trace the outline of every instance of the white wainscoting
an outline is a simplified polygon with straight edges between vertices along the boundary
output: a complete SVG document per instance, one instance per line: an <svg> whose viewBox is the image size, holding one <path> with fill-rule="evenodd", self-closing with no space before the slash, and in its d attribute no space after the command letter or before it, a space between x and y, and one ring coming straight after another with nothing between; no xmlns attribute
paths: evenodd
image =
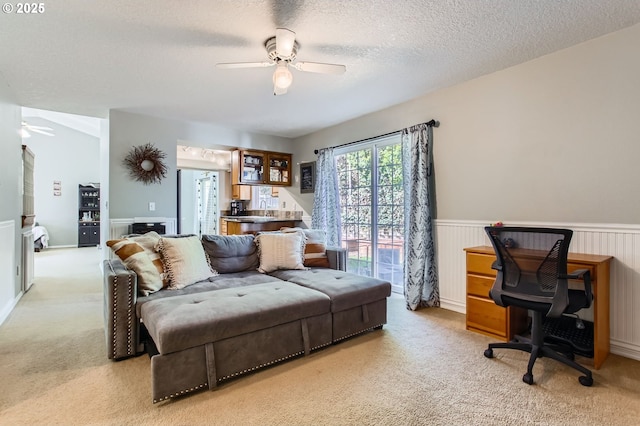
<svg viewBox="0 0 640 426"><path fill-rule="evenodd" d="M507 226L533 226L566 228L574 230L570 252L613 256L610 281L610 302L611 352L620 355L634 359L640 360L640 225L551 223L531 222L507 222ZM477 221L436 220L435 224L441 303L443 308L465 313L466 307L466 261L464 248L480 245L491 245L483 229L489 223Z"/></svg>
<svg viewBox="0 0 640 426"><path fill-rule="evenodd" d="M1 325L11 312L20 297L15 297L16 272L16 261L15 245L16 231L15 222L14 220L0 222L0 323Z"/></svg>

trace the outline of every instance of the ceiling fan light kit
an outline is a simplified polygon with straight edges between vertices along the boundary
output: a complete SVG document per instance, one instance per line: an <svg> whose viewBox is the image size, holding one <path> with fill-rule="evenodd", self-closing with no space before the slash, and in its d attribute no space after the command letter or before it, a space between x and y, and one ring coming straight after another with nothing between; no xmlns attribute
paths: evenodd
<svg viewBox="0 0 640 426"><path fill-rule="evenodd" d="M242 68L255 68L277 66L272 77L274 86L273 91L274 95L281 95L286 93L293 80L293 76L288 67L292 67L299 71L332 74L343 74L347 68L343 65L323 63L305 62L293 63L298 53L299 45L295 39L295 32L284 28L277 28L275 37L271 37L265 42L265 46L269 62L220 63L215 66L223 69Z"/></svg>
<svg viewBox="0 0 640 426"><path fill-rule="evenodd" d="M287 89L291 84L293 80L293 75L289 70L286 62L280 61L277 66L274 72L273 77L273 82L275 87L279 89Z"/></svg>

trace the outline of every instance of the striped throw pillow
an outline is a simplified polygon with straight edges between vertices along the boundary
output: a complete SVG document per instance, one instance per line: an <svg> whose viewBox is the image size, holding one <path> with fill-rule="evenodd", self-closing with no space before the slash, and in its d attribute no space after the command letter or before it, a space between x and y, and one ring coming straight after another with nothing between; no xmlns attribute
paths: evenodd
<svg viewBox="0 0 640 426"><path fill-rule="evenodd" d="M133 270L137 276L137 281L138 293L142 296L146 296L159 290L165 287L164 276L164 268L159 254L154 251L154 247L160 239L160 235L155 232L149 232L149 233L139 236L107 241L107 244L129 269Z"/></svg>

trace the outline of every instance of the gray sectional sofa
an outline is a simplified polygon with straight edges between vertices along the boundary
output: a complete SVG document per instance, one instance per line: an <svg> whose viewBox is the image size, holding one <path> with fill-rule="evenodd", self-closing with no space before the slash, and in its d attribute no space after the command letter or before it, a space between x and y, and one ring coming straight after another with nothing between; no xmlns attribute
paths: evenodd
<svg viewBox="0 0 640 426"><path fill-rule="evenodd" d="M203 389L212 389L223 381L290 358L302 355L363 332L382 327L386 322L386 300L392 290L389 282L344 272L346 256L343 250L327 250L328 267L313 267L302 270L277 270L267 274L258 272L259 258L253 235L235 236L210 235L202 238L202 244L212 266L219 274L179 290L164 289L145 296L138 295L136 273L129 269L118 258L104 261L105 328L108 358L118 360L147 351L151 357L152 395L153 403Z"/></svg>

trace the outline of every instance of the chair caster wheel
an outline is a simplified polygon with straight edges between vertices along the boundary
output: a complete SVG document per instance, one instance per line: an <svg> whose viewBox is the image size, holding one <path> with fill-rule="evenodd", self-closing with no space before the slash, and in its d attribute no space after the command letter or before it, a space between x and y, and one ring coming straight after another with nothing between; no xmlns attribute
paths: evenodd
<svg viewBox="0 0 640 426"><path fill-rule="evenodd" d="M531 385L534 383L533 379L533 375L528 373L527 373L525 374L524 374L522 379L523 381L524 382L530 385Z"/></svg>
<svg viewBox="0 0 640 426"><path fill-rule="evenodd" d="M484 356L487 358L493 358L493 350L491 349L486 349L484 352Z"/></svg>
<svg viewBox="0 0 640 426"><path fill-rule="evenodd" d="M580 376L579 379L580 384L584 386L588 387L592 386L593 382L593 378L592 377L584 376Z"/></svg>

